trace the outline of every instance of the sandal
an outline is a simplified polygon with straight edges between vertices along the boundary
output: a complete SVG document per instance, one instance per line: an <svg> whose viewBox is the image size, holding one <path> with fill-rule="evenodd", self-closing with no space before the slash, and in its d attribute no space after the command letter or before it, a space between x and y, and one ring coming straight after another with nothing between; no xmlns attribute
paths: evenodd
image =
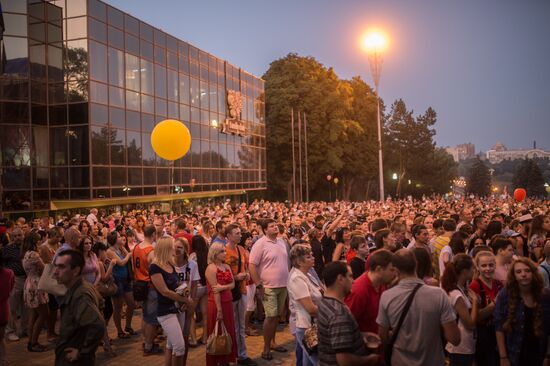
<svg viewBox="0 0 550 366"><path fill-rule="evenodd" d="M273 360L273 358L272 354L268 352L269 353L266 353L262 352L261 357L262 359L270 361L271 360Z"/></svg>
<svg viewBox="0 0 550 366"><path fill-rule="evenodd" d="M130 338L130 335L129 334L124 332L123 330L122 332L118 332L118 338L121 339L126 339Z"/></svg>
<svg viewBox="0 0 550 366"><path fill-rule="evenodd" d="M30 352L43 352L47 351L47 347L38 343L31 345L29 342L27 345L27 350Z"/></svg>
<svg viewBox="0 0 550 366"><path fill-rule="evenodd" d="M127 333L132 336L137 335L137 333L132 329L134 328L128 327L127 327L123 330Z"/></svg>

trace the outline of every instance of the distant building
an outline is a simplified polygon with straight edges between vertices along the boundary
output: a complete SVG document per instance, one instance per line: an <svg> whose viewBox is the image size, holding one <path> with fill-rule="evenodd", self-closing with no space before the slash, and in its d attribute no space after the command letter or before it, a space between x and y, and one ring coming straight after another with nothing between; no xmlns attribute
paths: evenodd
<svg viewBox="0 0 550 366"><path fill-rule="evenodd" d="M504 160L512 160L530 158L550 158L550 152L537 148L535 142L532 149L519 149L509 150L502 142L497 142L491 149L486 152L487 160L491 163L498 163Z"/></svg>
<svg viewBox="0 0 550 366"><path fill-rule="evenodd" d="M446 151L453 156L453 159L457 162L471 158L475 157L475 145L471 143L464 143L466 144L461 144L454 147L452 147L446 148Z"/></svg>

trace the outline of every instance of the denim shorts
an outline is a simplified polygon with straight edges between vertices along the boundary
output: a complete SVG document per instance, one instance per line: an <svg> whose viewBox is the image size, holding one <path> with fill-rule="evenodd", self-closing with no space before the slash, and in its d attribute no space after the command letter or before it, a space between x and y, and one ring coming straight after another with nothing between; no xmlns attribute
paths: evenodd
<svg viewBox="0 0 550 366"><path fill-rule="evenodd" d="M143 302L142 307L142 313L143 321L148 324L157 326L159 323L157 316L158 294L154 287L150 286L148 290L147 300Z"/></svg>
<svg viewBox="0 0 550 366"><path fill-rule="evenodd" d="M111 297L116 298L118 298L123 297L125 293L132 292L132 285L130 281L128 281L125 277L125 279L114 277L115 282L117 286L117 290L116 294Z"/></svg>

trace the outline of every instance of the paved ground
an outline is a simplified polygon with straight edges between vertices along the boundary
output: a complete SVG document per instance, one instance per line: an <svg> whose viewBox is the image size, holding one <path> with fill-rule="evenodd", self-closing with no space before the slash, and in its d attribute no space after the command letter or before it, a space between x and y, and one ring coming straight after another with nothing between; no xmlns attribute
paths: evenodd
<svg viewBox="0 0 550 366"><path fill-rule="evenodd" d="M115 339L113 345L117 353L117 357L111 358L107 357L100 346L97 352L97 365L107 365L111 366L120 365L134 365L145 364L153 366L156 365L163 365L163 356L154 356L142 357L142 340L139 334L129 339L120 340L116 339L116 330L111 321L109 328L111 338ZM295 365L294 346L294 339L287 326L278 330L276 339L278 343L286 347L290 351L287 353L281 353L273 352L274 359L271 361L266 361L260 358L263 347L263 337L259 336L253 337L247 337L246 342L249 356L258 362L259 366L272 364L289 366ZM11 366L42 366L54 364L54 355L53 350L42 353L31 353L26 350L27 337L16 342L7 342L7 356ZM201 346L196 348L191 348L188 359L188 365L205 365L205 347ZM132 326L136 331L140 328L141 318L141 312L139 309L134 317ZM40 343L46 344L45 332L41 335ZM198 335L202 334L202 330L200 327L197 331Z"/></svg>

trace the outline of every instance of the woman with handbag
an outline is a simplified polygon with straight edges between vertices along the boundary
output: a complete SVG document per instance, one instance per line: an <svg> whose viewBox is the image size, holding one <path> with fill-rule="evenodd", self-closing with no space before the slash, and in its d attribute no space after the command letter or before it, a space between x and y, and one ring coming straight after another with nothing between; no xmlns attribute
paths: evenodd
<svg viewBox="0 0 550 366"><path fill-rule="evenodd" d="M230 267L224 263L226 256L225 248L223 244L219 243L213 243L210 247L208 254L208 260L209 264L206 269L205 273L207 281L208 295L208 335L206 355L206 366L226 365L236 362L237 354L237 348L234 323L231 291L235 285ZM223 348L230 342L231 348L227 347L224 351L220 352L218 348ZM220 334L220 328L225 331Z"/></svg>
<svg viewBox="0 0 550 366"><path fill-rule="evenodd" d="M176 291L179 281L178 274L174 265L175 248L173 238L169 237L164 237L158 241L154 251L154 257L149 269L151 280L158 294L157 313L157 319L167 337L165 356L165 366L184 366L186 347L183 333L185 322L185 312L186 308L192 301L188 297L178 294Z"/></svg>
<svg viewBox="0 0 550 366"><path fill-rule="evenodd" d="M84 280L93 285L96 285L101 279L98 259L96 255L92 250L92 246L93 242L91 237L86 235L82 237L78 249L83 255L85 260L85 264L82 270L82 275Z"/></svg>
<svg viewBox="0 0 550 366"><path fill-rule="evenodd" d="M47 347L38 343L39 336L45 322L48 317L48 303L49 299L47 293L38 289L38 284L45 266L38 252L37 246L41 236L35 232L30 232L25 238L21 248L22 262L23 267L27 276L25 281L23 297L25 306L30 310L28 327L29 341L27 346L28 352L43 352L47 350Z"/></svg>
<svg viewBox="0 0 550 366"><path fill-rule="evenodd" d="M290 272L288 286L289 301L292 312L291 317L295 318L295 331L297 360L301 359L301 366L314 366L318 364L318 356L315 350L312 349L312 342L308 339L306 340L307 348L304 344L304 336L307 330L314 326L313 318L317 315L317 305L322 297L322 290L321 285L317 280L312 278L310 272L316 262L309 245L297 244L292 247L290 254L290 260L293 267Z"/></svg>
<svg viewBox="0 0 550 366"><path fill-rule="evenodd" d="M114 278L112 274L113 268L116 264L116 261L112 261L107 257L106 253L108 249L106 245L101 242L96 242L93 247L93 252L98 259L100 272L100 280L98 285L107 290L106 291L98 289L104 300L103 316L105 321L105 328L106 330L104 335L103 346L105 352L111 356L116 356L116 354L112 348L111 344L111 340L108 335L108 323L113 313L113 305L111 296L117 292L117 287L114 282Z"/></svg>

